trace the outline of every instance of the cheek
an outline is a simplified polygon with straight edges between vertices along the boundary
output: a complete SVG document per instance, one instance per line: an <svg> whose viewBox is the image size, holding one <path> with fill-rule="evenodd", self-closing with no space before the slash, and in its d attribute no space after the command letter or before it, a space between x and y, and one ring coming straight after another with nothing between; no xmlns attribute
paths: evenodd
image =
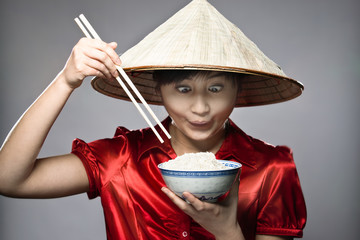
<svg viewBox="0 0 360 240"><path fill-rule="evenodd" d="M235 106L236 102L236 95L230 93L223 95L223 96L216 99L212 102L212 110L215 112L227 114L225 113L231 113Z"/></svg>
<svg viewBox="0 0 360 240"><path fill-rule="evenodd" d="M166 94L168 95L163 95L162 100L163 100L163 104L165 108L170 115L174 114L178 114L185 111L185 107L184 100L174 96L175 95L170 95Z"/></svg>
<svg viewBox="0 0 360 240"><path fill-rule="evenodd" d="M215 116L216 116L220 119L227 119L232 112L234 108L234 106L233 104L223 103L217 102L215 106L214 105L212 111L214 115Z"/></svg>

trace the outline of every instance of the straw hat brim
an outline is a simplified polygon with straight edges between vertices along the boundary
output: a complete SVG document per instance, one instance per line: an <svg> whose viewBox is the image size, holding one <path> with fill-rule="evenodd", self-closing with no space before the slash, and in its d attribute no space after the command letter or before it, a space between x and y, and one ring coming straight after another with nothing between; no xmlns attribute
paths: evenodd
<svg viewBox="0 0 360 240"><path fill-rule="evenodd" d="M219 71L239 73L245 75L241 79L241 91L238 96L236 107L255 106L278 103L290 100L301 95L304 87L301 83L293 79L287 77L244 69L239 68L216 66L189 66L173 66L169 67L153 66L147 66L128 69L124 69L124 70L147 102L149 104L162 105L162 100L156 89L157 83L153 79L153 71L158 70L198 70ZM130 101L130 99L117 81L95 77L91 82L93 88L99 92L105 95L123 100ZM140 102L129 86L129 90L133 93L134 98L140 103Z"/></svg>

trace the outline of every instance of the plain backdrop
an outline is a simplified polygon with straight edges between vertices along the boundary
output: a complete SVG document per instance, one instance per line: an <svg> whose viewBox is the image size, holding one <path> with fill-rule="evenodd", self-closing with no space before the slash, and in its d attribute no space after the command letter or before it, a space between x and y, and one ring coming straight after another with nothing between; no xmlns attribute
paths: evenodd
<svg viewBox="0 0 360 240"><path fill-rule="evenodd" d="M235 109L231 117L244 131L253 136L275 145L286 145L292 148L307 205L308 221L304 233L305 240L320 239L336 240L341 239L357 239L360 214L359 179L360 154L359 121L360 60L359 37L359 0L209 0L221 13L240 28L267 56L280 65L287 75L303 83L305 87L304 94L292 101L267 106ZM2 142L15 122L64 66L72 48L83 35L73 20L79 13L84 13L105 42L116 41L119 45L117 50L119 54L127 50L189 2L189 0L101 0L67 0L57 1L35 0L1 0L0 11L1 50L0 67L0 138ZM85 193L77 196L59 199L43 200L12 199L0 196L0 239L7 240L78 239L106 239L104 220L99 199L89 201ZM145 122L131 103L110 98L100 94L92 89L87 78L86 83L74 93L50 132L40 156L46 156L67 153L71 150L71 141L77 137L87 141L112 136L117 126L123 125L131 129L147 127ZM166 118L166 113L161 106L152 108L161 119Z"/></svg>

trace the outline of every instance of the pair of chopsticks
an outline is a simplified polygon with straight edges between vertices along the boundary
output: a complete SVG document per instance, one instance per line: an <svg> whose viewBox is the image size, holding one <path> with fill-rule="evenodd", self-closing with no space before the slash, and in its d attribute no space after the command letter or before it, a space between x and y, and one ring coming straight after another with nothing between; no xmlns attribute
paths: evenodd
<svg viewBox="0 0 360 240"><path fill-rule="evenodd" d="M145 100L125 72L120 66L116 65L116 67L120 74L125 80L130 87L143 104L153 118L157 123L168 138L170 139L171 137L167 130L164 127L151 109ZM150 121L129 90L120 77L117 77L116 79L129 97L140 113L150 127L161 143L165 142L164 141L159 134ZM80 13L79 18L74 19L80 28L87 38L97 39L101 40L100 36L96 32L84 15Z"/></svg>

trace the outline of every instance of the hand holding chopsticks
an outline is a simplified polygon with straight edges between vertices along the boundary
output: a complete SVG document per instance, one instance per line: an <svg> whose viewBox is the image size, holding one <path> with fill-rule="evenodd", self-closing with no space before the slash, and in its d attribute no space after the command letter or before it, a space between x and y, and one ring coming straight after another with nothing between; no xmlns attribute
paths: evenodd
<svg viewBox="0 0 360 240"><path fill-rule="evenodd" d="M136 95L143 104L153 118L157 123L168 138L170 139L171 137L167 130L164 127L151 109L145 100L130 79L125 72L120 66L116 65L116 67L122 77L127 83L131 88ZM129 97L142 116L148 124L161 143L165 142L164 141L159 134L141 108L129 90L120 77L117 77L116 79ZM100 37L82 13L79 18L75 18L75 21L78 25L87 38L97 39L101 40Z"/></svg>

